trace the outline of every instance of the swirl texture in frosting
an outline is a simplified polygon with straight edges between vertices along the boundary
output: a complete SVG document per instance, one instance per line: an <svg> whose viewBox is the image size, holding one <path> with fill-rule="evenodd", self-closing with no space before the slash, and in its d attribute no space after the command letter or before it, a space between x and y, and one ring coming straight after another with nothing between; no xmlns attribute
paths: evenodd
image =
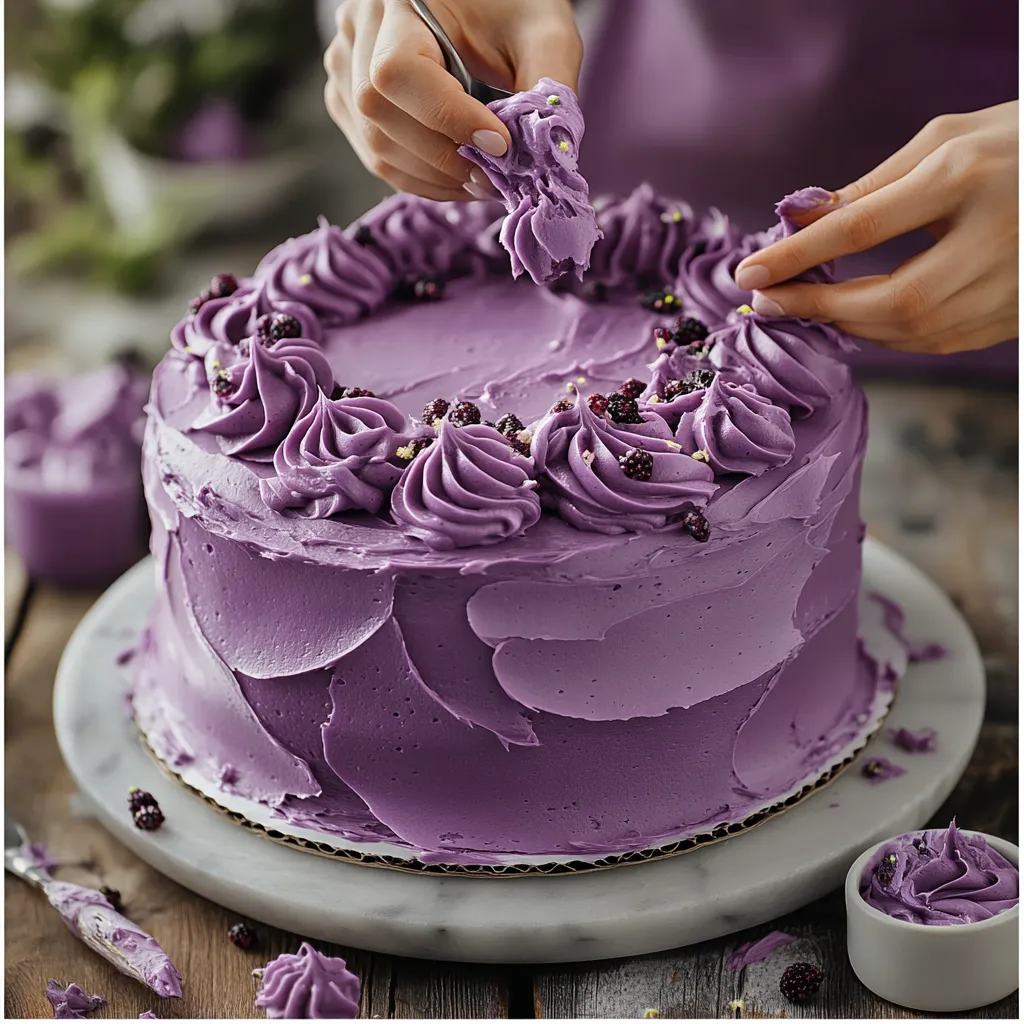
<svg viewBox="0 0 1024 1024"><path fill-rule="evenodd" d="M305 235L287 241L270 252L257 267L255 279L265 284L267 294L273 302L297 302L308 305L326 326L341 326L353 323L383 305L394 283L390 269L372 247L360 245L321 216L317 229Z"/></svg>
<svg viewBox="0 0 1024 1024"><path fill-rule="evenodd" d="M572 268L579 279L589 266L591 251L600 235L587 184L576 165L585 125L576 94L568 87L543 77L534 88L493 102L488 106L507 126L512 142L505 155L497 158L469 145L460 146L460 153L483 169L503 197L508 212L499 235L511 258L513 277L518 277L525 269L537 284L548 283Z"/></svg>
<svg viewBox="0 0 1024 1024"><path fill-rule="evenodd" d="M531 448L538 472L542 474L544 503L551 505L561 517L580 530L608 534L647 530L664 526L672 516L706 505L715 489L711 467L682 453L667 423L660 416L644 412L642 424L618 424L594 412L579 394L574 405L545 416L535 431ZM636 447L650 454L654 462L649 479L635 479L626 474L619 460Z"/></svg>
<svg viewBox="0 0 1024 1024"><path fill-rule="evenodd" d="M1019 901L1019 870L979 836L968 836L958 829L954 820L946 830L936 829L903 835L883 845L867 866L860 882L860 893L868 904L896 919L924 925L957 925L983 921L1017 905Z"/></svg>
<svg viewBox="0 0 1024 1024"><path fill-rule="evenodd" d="M784 465L793 455L796 444L789 413L758 393L752 385L727 381L717 374L709 388L705 390L696 409L682 415L676 435L687 453L703 451L716 474L738 473L756 476L775 466Z"/></svg>
<svg viewBox="0 0 1024 1024"><path fill-rule="evenodd" d="M260 493L267 506L279 512L290 510L306 518L322 518L352 510L379 511L401 474L395 452L413 433L411 421L392 403L374 396L333 400L321 391L315 406L296 422L274 454L275 478L260 479Z"/></svg>
<svg viewBox="0 0 1024 1024"><path fill-rule="evenodd" d="M320 391L331 392L334 374L319 345L307 339L282 339L270 347L255 341L250 344L248 358L221 371L220 378L227 381L230 393L220 398L211 397L211 406L195 420L191 429L217 435L225 454L246 457L254 461L271 462L275 449L288 435L296 421L307 414L315 405Z"/></svg>
<svg viewBox="0 0 1024 1024"><path fill-rule="evenodd" d="M430 549L441 550L495 544L524 532L540 518L540 504L532 477L530 460L514 454L507 441L495 428L480 423L457 427L445 419L439 429L437 441L414 458L392 494L391 514L404 532L423 541Z"/></svg>
<svg viewBox="0 0 1024 1024"><path fill-rule="evenodd" d="M359 978L348 969L344 959L322 955L307 942L303 942L297 954L282 954L256 974L262 978L254 1006L264 1010L269 1019L354 1019L358 1017L361 986Z"/></svg>
<svg viewBox="0 0 1024 1024"><path fill-rule="evenodd" d="M751 313L740 316L733 322L710 336L714 341L710 356L711 363L721 371L753 384L758 392L772 401L807 415L830 402L835 395L848 389L851 379L850 368L838 357L843 350L840 334L828 326L794 318L767 318Z"/></svg>

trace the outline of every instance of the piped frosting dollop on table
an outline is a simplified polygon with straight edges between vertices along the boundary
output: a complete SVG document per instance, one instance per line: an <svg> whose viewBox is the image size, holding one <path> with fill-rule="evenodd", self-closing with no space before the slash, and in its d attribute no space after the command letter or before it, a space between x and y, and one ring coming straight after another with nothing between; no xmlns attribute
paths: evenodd
<svg viewBox="0 0 1024 1024"><path fill-rule="evenodd" d="M353 1019L358 1017L361 986L358 977L348 970L344 959L326 956L304 941L297 954L283 954L255 973L260 979L260 987L255 1000L256 1007L264 1010L267 1017L277 1019Z"/></svg>
<svg viewBox="0 0 1024 1024"><path fill-rule="evenodd" d="M501 194L508 212L501 228L500 240L510 254L513 276L518 277L525 269L537 284L550 282L570 270L579 278L590 265L591 251L601 234L589 197L589 187L578 169L579 146L584 132L584 121L576 95L570 88L543 77L533 89L493 102L489 106L508 128L512 142L506 154L498 158L469 145L460 147L460 153L480 166Z"/></svg>

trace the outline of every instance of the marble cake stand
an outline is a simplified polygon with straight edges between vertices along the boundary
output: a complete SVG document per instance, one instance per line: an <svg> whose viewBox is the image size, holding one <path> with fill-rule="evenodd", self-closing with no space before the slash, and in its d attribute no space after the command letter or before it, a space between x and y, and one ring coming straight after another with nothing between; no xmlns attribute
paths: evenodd
<svg viewBox="0 0 1024 1024"><path fill-rule="evenodd" d="M927 755L909 755L895 748L883 735L873 739L862 756L883 755L907 769L906 775L872 786L854 766L827 787L749 833L672 858L573 876L493 878L418 875L332 860L271 842L225 819L162 772L141 745L123 710L123 679L113 666L117 655L136 639L152 595L152 562L142 562L112 587L85 617L67 647L55 683L55 725L62 753L83 794L105 826L145 861L189 889L251 918L311 937L393 954L475 962L562 962L643 954L693 943L762 923L811 901L841 884L849 865L868 846L885 837L923 825L958 782L975 745L984 709L984 673L977 646L965 622L939 588L903 559L871 539L865 545L865 586L890 596L904 607L908 636L942 642L951 652L945 659L909 667L886 725L938 729L938 750ZM134 830L126 811L125 792L130 784L154 792L166 814L166 825L154 834Z"/></svg>

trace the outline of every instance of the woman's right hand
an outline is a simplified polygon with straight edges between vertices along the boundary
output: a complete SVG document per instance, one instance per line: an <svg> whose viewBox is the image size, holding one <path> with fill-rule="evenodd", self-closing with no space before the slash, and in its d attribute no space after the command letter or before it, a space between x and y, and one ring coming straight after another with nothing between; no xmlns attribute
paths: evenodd
<svg viewBox="0 0 1024 1024"><path fill-rule="evenodd" d="M445 69L444 59L433 35L406 0L344 0L336 14L337 34L325 53L327 110L369 170L396 189L438 200L489 198L494 192L485 174L458 154L458 147L466 142L497 157L506 153L510 136L501 121L481 103L469 96ZM474 76L513 91L529 90L544 75L576 89L583 50L569 0L431 0L430 8Z"/></svg>

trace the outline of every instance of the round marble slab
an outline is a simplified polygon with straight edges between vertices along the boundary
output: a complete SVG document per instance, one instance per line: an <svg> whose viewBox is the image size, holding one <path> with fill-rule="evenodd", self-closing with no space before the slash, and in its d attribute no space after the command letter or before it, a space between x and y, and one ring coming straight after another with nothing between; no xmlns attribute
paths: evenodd
<svg viewBox="0 0 1024 1024"><path fill-rule="evenodd" d="M123 707L124 677L113 667L118 654L135 641L151 600L153 565L147 559L112 587L83 620L66 649L55 683L55 725L62 753L83 794L105 826L140 857L182 885L243 915L311 937L398 955L476 962L562 962L637 955L694 943L765 922L821 896L841 884L849 866L866 847L883 838L924 825L957 783L975 745L984 710L984 673L978 648L965 622L943 593L907 561L870 539L865 544L864 589L885 594L904 607L907 635L919 641L939 640L950 652L941 660L911 665L901 682L886 727L936 728L938 749L928 754L908 755L880 734L860 757L883 756L906 769L906 775L873 785L854 766L819 793L749 833L673 858L578 875L500 878L428 876L339 862L271 842L229 821L163 773L142 747ZM131 784L153 792L166 814L166 824L155 834L135 830L127 812L125 793Z"/></svg>

